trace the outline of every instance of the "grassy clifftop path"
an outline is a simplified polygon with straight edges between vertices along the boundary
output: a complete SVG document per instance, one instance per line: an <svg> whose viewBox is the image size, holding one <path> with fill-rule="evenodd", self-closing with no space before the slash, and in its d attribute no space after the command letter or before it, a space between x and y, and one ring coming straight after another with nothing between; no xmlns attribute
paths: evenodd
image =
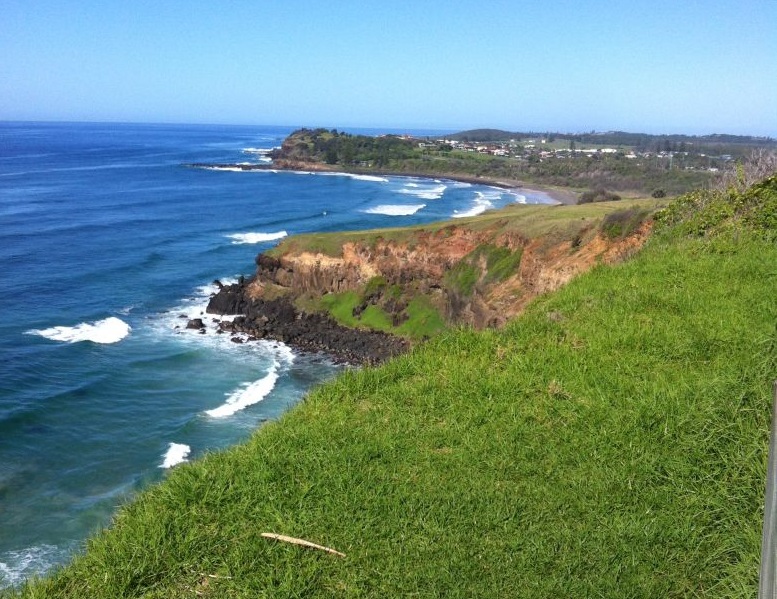
<svg viewBox="0 0 777 599"><path fill-rule="evenodd" d="M555 292L536 299L502 330L451 330L380 367L351 371L318 389L279 421L265 425L248 443L176 468L165 481L142 494L64 570L18 591L21 597L586 597L751 597L756 595L772 380L777 372L777 178L772 177L746 190L690 193L656 214L657 230L638 254L620 265L596 267ZM345 557L265 538L266 532L302 538L341 551Z"/></svg>

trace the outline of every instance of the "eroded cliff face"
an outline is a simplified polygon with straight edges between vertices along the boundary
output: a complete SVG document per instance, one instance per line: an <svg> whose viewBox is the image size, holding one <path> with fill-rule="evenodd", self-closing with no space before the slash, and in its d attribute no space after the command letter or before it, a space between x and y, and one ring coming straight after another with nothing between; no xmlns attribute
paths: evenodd
<svg viewBox="0 0 777 599"><path fill-rule="evenodd" d="M246 292L249 297L258 299L283 295L292 299L303 296L314 297L349 291L364 292L376 278L381 278L382 288L368 293L364 304L382 302L381 306L394 314L394 321L401 321L403 311L413 296L420 294L428 297L449 324L464 324L476 327L499 326L520 312L530 300L540 294L554 290L598 263L609 264L623 260L641 247L649 235L650 223L646 222L626 238L610 239L595 231L584 232L570 240L553 241L548 235L529 240L514 232L497 232L493 230L476 230L454 225L431 231L418 231L404 241L378 239L364 242L345 242L338 257L307 251L284 252L277 258L259 255L256 277L247 285ZM516 258L516 268L510 272L496 271L491 258L493 254ZM392 302L382 301L381 294L387 287L395 290Z"/></svg>

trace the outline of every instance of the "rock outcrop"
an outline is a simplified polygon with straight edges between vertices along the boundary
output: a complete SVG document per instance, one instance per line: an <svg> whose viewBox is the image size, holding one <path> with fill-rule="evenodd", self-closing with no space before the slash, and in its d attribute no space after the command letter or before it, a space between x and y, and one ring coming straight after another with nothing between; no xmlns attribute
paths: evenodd
<svg viewBox="0 0 777 599"><path fill-rule="evenodd" d="M306 313L297 309L289 297L281 297L270 300L252 297L251 281L242 280L232 285L222 285L220 291L210 299L207 309L207 313L239 315L231 321L222 321L219 326L222 331L230 333L244 333L251 339L270 339L283 342L304 351L325 353L339 361L357 364L375 364L406 351L410 345L404 339L377 331L357 330L339 325L330 317L321 313Z"/></svg>
<svg viewBox="0 0 777 599"><path fill-rule="evenodd" d="M636 251L649 235L650 221L645 221L627 236L611 240L590 224L580 225L575 234L526 236L495 219L493 226L476 228L456 224L416 229L403 235L365 236L364 240L342 242L337 256L307 249L285 249L284 243L271 255L259 254L255 276L224 287L210 301L208 313L240 314L232 323L224 322L221 326L230 332L243 332L253 337L277 339L306 350L327 352L348 362L375 363L408 349L410 343L403 338L372 330L348 328L337 323L316 301L328 294L356 293L361 300L351 311L357 321L371 305L377 306L396 328L410 318L408 308L414 297L423 296L447 324L477 327L500 326L520 312L534 296L556 289L595 264L617 262Z"/></svg>

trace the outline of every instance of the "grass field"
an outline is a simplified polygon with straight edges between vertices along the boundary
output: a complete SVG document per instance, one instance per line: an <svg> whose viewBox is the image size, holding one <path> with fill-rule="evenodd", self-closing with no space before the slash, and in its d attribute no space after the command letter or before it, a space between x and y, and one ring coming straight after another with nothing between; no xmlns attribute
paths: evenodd
<svg viewBox="0 0 777 599"><path fill-rule="evenodd" d="M22 597L634 597L751 597L756 596L772 380L777 372L777 249L769 219L750 218L777 208L777 179L751 193L689 201L659 217L666 224L636 257L621 266L597 268L535 303L503 331L450 331L381 367L350 371L320 388L278 422L267 424L243 445L178 468L120 512L112 528L91 540L85 554L54 576L19 590ZM264 538L263 531L300 537L345 552L345 558ZM706 209L728 203L734 206L722 219L699 219ZM695 219L708 224L700 229L685 225Z"/></svg>
<svg viewBox="0 0 777 599"><path fill-rule="evenodd" d="M633 210L651 212L668 204L669 200L643 199L626 199L614 202L603 202L569 206L525 205L516 204L480 215L456 220L455 227L492 231L495 236L504 232L516 232L528 238L550 235L571 238L579 231L598 224L608 215L618 211ZM343 245L349 241L367 245L381 239L385 241L393 240L397 243L410 243L420 232L434 232L451 226L451 221L442 221L437 223L366 231L317 233L301 234L288 237L266 253L272 256L279 257L287 253L316 252L335 257L341 257Z"/></svg>

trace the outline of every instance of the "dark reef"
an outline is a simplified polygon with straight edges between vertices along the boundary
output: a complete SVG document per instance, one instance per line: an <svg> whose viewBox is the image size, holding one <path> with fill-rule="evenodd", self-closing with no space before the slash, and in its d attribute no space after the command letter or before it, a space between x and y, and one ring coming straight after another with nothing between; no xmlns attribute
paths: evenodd
<svg viewBox="0 0 777 599"><path fill-rule="evenodd" d="M219 285L220 289L211 299L207 308L208 314L237 315L232 322L221 321L220 330L229 333L243 333L254 339L269 339L283 342L299 350L326 353L337 361L355 364L378 364L409 349L409 344L404 339L380 332L348 328L337 323L329 316L318 313L307 313L299 311L287 297L268 300L250 298L246 292L251 279L242 279L231 285Z"/></svg>

